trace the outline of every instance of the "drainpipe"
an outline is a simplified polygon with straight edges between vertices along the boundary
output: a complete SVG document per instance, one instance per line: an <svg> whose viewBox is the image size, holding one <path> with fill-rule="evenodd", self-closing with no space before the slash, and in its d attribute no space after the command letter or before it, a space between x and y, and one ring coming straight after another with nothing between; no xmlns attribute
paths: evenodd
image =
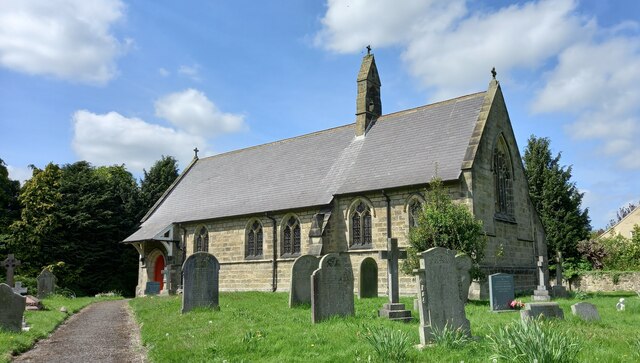
<svg viewBox="0 0 640 363"><path fill-rule="evenodd" d="M390 199L388 195L386 194L384 190L381 190L383 196L385 197L386 201L387 224L387 238L391 238L392 237L391 218L391 212Z"/></svg>
<svg viewBox="0 0 640 363"><path fill-rule="evenodd" d="M182 256L181 265L182 265L186 259L186 239L187 231L185 227L184 228L182 224L178 224L178 229L179 227L182 231L181 244L183 245L181 246ZM179 288L183 289L183 273L182 266L181 266L180 271L181 275L180 276L180 281Z"/></svg>
<svg viewBox="0 0 640 363"><path fill-rule="evenodd" d="M267 213L264 215L272 221L273 229L273 249L272 272L272 292L275 292L277 289L277 227L275 218L274 218Z"/></svg>

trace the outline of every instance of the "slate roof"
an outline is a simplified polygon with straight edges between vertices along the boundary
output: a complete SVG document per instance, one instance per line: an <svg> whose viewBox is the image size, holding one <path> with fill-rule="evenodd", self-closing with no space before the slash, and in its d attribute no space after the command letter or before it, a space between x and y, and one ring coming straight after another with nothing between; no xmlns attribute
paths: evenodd
<svg viewBox="0 0 640 363"><path fill-rule="evenodd" d="M175 185L145 218L140 229L127 238L125 242L148 240L172 223L176 223L324 205L329 204L335 195L345 194L407 186L425 184L436 174L444 180L455 180L459 178L464 157L486 93L475 94L395 113L381 116L364 137L355 137L355 124L344 126L200 159L188 168Z"/></svg>

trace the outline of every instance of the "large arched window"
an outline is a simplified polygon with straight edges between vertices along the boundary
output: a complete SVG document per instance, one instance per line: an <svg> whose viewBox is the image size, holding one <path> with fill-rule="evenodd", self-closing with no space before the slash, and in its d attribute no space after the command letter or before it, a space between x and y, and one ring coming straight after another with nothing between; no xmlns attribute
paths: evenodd
<svg viewBox="0 0 640 363"><path fill-rule="evenodd" d="M196 230L195 243L195 252L199 252L201 251L208 252L208 247L209 241L208 230L203 225L202 227Z"/></svg>
<svg viewBox="0 0 640 363"><path fill-rule="evenodd" d="M414 196L409 199L407 205L408 223L409 229L416 227L418 223L420 214L422 213L423 205L423 201L416 196Z"/></svg>
<svg viewBox="0 0 640 363"><path fill-rule="evenodd" d="M493 162L493 169L495 188L495 213L498 218L509 220L514 220L513 189L513 173L510 155L504 137L500 136L494 149Z"/></svg>
<svg viewBox="0 0 640 363"><path fill-rule="evenodd" d="M263 231L261 223L257 219L248 225L246 236L246 244L245 255L247 258L251 258L262 257L263 253Z"/></svg>
<svg viewBox="0 0 640 363"><path fill-rule="evenodd" d="M372 243L372 220L370 207L361 200L354 205L350 215L351 233L351 247L371 247Z"/></svg>
<svg viewBox="0 0 640 363"><path fill-rule="evenodd" d="M292 215L287 221L283 228L282 237L282 255L295 255L300 254L301 250L301 231L300 224L297 218Z"/></svg>

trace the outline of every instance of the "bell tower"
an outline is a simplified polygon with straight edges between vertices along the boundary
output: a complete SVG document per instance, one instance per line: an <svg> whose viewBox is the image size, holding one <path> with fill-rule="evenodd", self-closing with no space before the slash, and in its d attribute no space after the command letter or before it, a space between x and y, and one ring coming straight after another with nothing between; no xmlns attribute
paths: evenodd
<svg viewBox="0 0 640 363"><path fill-rule="evenodd" d="M371 47L367 45L367 54L363 58L360 70L358 74L357 83L356 118L356 136L360 136L365 135L370 128L381 114L381 106L380 89L381 85L374 57L371 53Z"/></svg>

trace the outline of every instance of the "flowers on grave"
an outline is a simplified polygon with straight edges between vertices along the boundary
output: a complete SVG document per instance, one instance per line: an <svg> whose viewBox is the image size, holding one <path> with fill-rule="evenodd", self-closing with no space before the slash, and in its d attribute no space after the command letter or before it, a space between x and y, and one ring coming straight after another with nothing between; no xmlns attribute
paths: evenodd
<svg viewBox="0 0 640 363"><path fill-rule="evenodd" d="M522 301L518 300L512 300L509 304L510 308L515 310L519 310L525 307L525 305Z"/></svg>

